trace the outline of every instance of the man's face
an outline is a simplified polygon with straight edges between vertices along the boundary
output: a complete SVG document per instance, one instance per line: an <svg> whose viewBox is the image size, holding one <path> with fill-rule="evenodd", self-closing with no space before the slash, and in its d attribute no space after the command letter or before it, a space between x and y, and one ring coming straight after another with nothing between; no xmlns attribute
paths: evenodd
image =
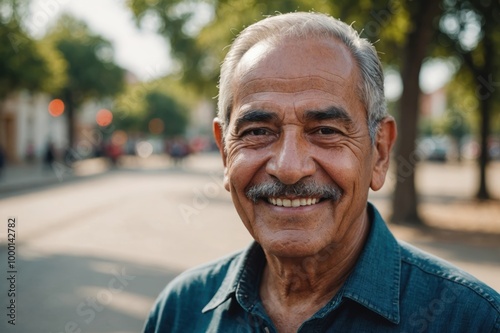
<svg viewBox="0 0 500 333"><path fill-rule="evenodd" d="M372 147L367 126L366 111L357 93L360 74L354 60L345 46L335 40L291 40L277 46L264 41L251 48L240 61L235 74L233 107L226 137L222 143L220 123L214 122L214 130L220 146L226 149L223 155L225 170L225 187L231 194L235 207L246 227L257 242L271 254L293 257L313 255L330 246L340 243L354 233L366 216L366 204L369 186L380 188L377 147ZM261 189L260 185L273 183L284 185L303 185L301 190L288 187L288 191ZM253 189L252 197L247 196L248 189Z"/></svg>

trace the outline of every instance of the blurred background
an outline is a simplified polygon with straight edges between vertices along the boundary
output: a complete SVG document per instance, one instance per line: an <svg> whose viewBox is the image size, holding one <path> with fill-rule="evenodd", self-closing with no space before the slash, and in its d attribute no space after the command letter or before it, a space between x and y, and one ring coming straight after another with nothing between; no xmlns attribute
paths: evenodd
<svg viewBox="0 0 500 333"><path fill-rule="evenodd" d="M241 29L267 15L297 11L325 12L350 24L376 46L384 67L386 96L390 113L397 119L399 135L391 170L383 189L369 195L398 237L453 262L500 291L500 0L358 0L284 0L280 1L238 0L34 0L28 1L0 0L0 213L0 269L7 276L7 219L16 218L17 317L15 326L8 324L2 312L1 332L138 332L157 295L167 282L183 270L245 247L251 241L222 186L222 164L211 135L211 123L215 113L219 67L228 46ZM1 283L2 309L6 309L8 285Z"/></svg>

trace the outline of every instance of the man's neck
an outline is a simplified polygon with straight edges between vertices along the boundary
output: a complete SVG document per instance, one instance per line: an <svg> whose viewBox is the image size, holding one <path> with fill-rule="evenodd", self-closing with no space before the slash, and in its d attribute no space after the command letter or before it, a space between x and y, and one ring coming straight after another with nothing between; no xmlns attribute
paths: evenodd
<svg viewBox="0 0 500 333"><path fill-rule="evenodd" d="M335 244L331 244L316 254L311 256L298 258L280 258L266 253L267 264L264 270L260 288L260 295L264 306L278 330L283 332L296 331L302 323L324 306L339 290L353 269L362 250L368 234L370 225L368 215L365 211L357 226L349 231L342 240Z"/></svg>

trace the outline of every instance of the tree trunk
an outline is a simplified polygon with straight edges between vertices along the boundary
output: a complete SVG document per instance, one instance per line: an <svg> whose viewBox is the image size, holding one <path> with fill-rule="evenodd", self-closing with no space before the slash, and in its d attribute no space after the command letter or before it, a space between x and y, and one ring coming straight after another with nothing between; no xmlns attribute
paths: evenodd
<svg viewBox="0 0 500 333"><path fill-rule="evenodd" d="M479 187L475 197L480 200L486 200L491 198L490 194L487 187L487 175L486 173L489 160L488 140L490 133L490 129L491 109L493 105L493 97L496 92L492 78L493 77L491 73L495 73L494 62L497 56L496 44L493 38L493 32L490 26L485 25L484 30L484 37L483 41L484 53L484 61L482 70L476 67L471 70L482 73L476 76L477 88L475 96L479 98L480 118L480 155L478 160L479 168ZM473 65L473 61L469 58L470 65Z"/></svg>
<svg viewBox="0 0 500 333"><path fill-rule="evenodd" d="M490 112L489 101L492 99L489 98L481 100L480 105L480 154L478 159L479 169L479 184L478 191L476 194L476 198L480 200L486 200L491 198L487 187L486 176L486 171L489 160L488 141L489 134Z"/></svg>
<svg viewBox="0 0 500 333"><path fill-rule="evenodd" d="M68 145L67 149L72 150L70 149L74 149L75 141L75 103L71 92L68 92L64 94L64 101L65 105L68 124L67 131L68 141Z"/></svg>
<svg viewBox="0 0 500 333"><path fill-rule="evenodd" d="M417 129L419 114L419 98L420 94L419 81L419 76L422 63L426 55L435 30L433 22L435 17L440 13L439 1L429 0L413 3L416 7L411 16L413 28L408 35L405 50L402 71L403 92L399 104L399 141L396 151L397 175L396 180L396 186L393 199L393 209L392 222L400 224L423 224L418 212L418 200L415 183L415 167L419 159L415 144L417 136Z"/></svg>

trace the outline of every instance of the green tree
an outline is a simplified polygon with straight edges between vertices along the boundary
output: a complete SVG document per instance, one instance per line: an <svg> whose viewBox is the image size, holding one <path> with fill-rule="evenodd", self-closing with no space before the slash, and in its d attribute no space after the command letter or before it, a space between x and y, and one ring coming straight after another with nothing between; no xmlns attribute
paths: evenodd
<svg viewBox="0 0 500 333"><path fill-rule="evenodd" d="M479 129L480 145L478 190L475 196L479 199L487 199L491 197L487 186L486 169L489 162L488 141L491 132L492 114L498 108L500 101L499 95L496 91L500 85L497 78L500 74L500 60L497 56L500 52L500 1L475 1L461 0L459 1L443 1L444 13L440 21L439 52L454 56L460 60L460 70L459 74L463 77L467 71L468 78L464 81L470 92L474 92L479 116Z"/></svg>
<svg viewBox="0 0 500 333"><path fill-rule="evenodd" d="M439 2L434 0L423 0L421 1L408 1L407 8L409 15L410 28L405 34L402 52L401 72L403 87L403 92L399 102L398 123L400 134L396 148L396 159L398 172L396 185L393 197L392 212L392 222L397 223L421 224L422 220L418 212L418 197L415 184L415 167L418 160L416 153L416 144L419 114L419 98L421 94L419 83L419 77L423 61L431 52L430 45L437 31L435 24L441 13Z"/></svg>
<svg viewBox="0 0 500 333"><path fill-rule="evenodd" d="M144 18L155 18L162 23L159 26L158 31L170 43L172 56L177 60L182 76L183 81L190 84L200 91L203 91L206 86L206 76L200 75L203 71L204 63L207 62L207 56L203 49L200 48L196 42L196 32L191 31L190 25L194 24L197 10L201 7L204 1L164 0L159 1L137 0L130 0L129 4L137 19L138 23L142 22Z"/></svg>
<svg viewBox="0 0 500 333"><path fill-rule="evenodd" d="M75 112L84 102L92 98L97 99L114 96L124 88L124 70L113 63L113 51L110 42L90 32L85 24L69 16L63 16L52 31L48 34L47 39L52 42L63 56L67 64L67 73L68 81L61 90L59 94L65 103L65 112L68 118L68 129L69 147L74 146L75 134Z"/></svg>
<svg viewBox="0 0 500 333"><path fill-rule="evenodd" d="M184 134L189 121L189 110L196 107L196 95L191 91L185 87L177 80L171 77L165 77L149 82L144 82L128 85L124 91L115 100L115 106L116 114L113 124L119 129L135 133L150 133L149 123L152 119L157 118L161 119L165 128L159 135L166 137Z"/></svg>
<svg viewBox="0 0 500 333"><path fill-rule="evenodd" d="M149 130L149 124L152 119L160 119L164 125L163 137L173 137L184 134L188 123L187 111L171 97L165 94L158 92L152 92L146 95L147 114L144 119L143 128L145 132Z"/></svg>
<svg viewBox="0 0 500 333"><path fill-rule="evenodd" d="M61 56L55 50L45 43L35 40L25 32L22 26L20 10L22 10L17 1L12 1L0 0L0 6L2 9L2 15L0 15L0 39L4 42L0 48L0 98L3 99L13 92L25 89L32 91L40 91L52 93L56 91L61 87L65 80L64 70L65 64Z"/></svg>

